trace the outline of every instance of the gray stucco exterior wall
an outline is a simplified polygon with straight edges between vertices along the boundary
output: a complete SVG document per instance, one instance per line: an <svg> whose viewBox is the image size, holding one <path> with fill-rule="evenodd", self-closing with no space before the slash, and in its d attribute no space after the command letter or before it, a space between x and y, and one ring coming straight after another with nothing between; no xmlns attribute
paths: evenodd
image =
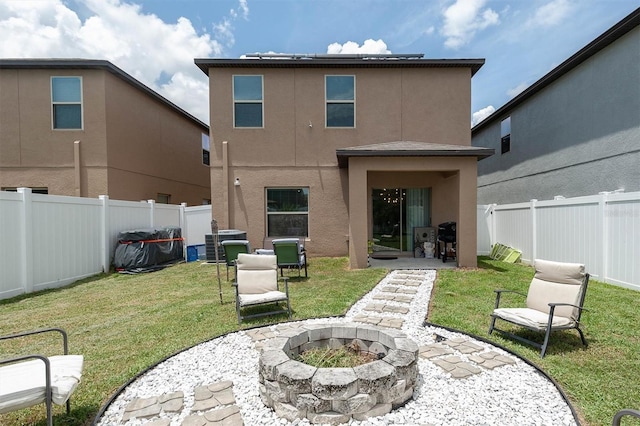
<svg viewBox="0 0 640 426"><path fill-rule="evenodd" d="M599 192L623 189L627 192L640 191L640 27L636 27L527 99L493 119L492 123L473 133L472 145L496 149L496 155L478 162L478 204L523 202L531 199L546 200L558 195L569 197L595 194ZM507 116L511 116L511 148L508 153L500 154L500 123Z"/></svg>

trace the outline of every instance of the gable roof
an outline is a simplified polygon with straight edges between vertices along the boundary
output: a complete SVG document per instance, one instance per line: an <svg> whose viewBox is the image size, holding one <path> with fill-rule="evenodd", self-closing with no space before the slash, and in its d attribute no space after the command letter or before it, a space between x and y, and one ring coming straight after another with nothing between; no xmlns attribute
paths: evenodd
<svg viewBox="0 0 640 426"><path fill-rule="evenodd" d="M104 60L84 59L0 59L0 69L97 69L109 72L129 84L172 109L208 132L210 127L205 123L170 101L108 61Z"/></svg>
<svg viewBox="0 0 640 426"><path fill-rule="evenodd" d="M339 55L250 55L245 59L214 59L210 58L194 59L195 64L208 76L208 68L222 68L226 67L239 68L470 68L472 77L484 65L485 59L422 59L422 54L390 55Z"/></svg>
<svg viewBox="0 0 640 426"><path fill-rule="evenodd" d="M394 142L389 142L337 149L336 152L339 167L344 168L348 166L348 159L351 157L475 157L479 160L490 156L495 153L495 149L470 146L443 144L409 141L396 141Z"/></svg>
<svg viewBox="0 0 640 426"><path fill-rule="evenodd" d="M510 111L572 70L594 55L614 42L632 30L640 24L640 8L638 8L566 60L486 118L472 128L472 134L480 130L491 123L499 119L503 119Z"/></svg>

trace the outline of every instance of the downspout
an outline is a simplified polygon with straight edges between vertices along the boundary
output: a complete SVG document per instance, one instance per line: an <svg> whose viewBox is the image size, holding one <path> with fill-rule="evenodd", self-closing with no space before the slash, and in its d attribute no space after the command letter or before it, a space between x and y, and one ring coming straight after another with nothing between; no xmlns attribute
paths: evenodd
<svg viewBox="0 0 640 426"><path fill-rule="evenodd" d="M230 215L230 202L229 171L228 141L222 141L222 177L223 197L222 203L223 207L221 210L222 218L218 221L224 230L224 228L229 229L231 225L229 221Z"/></svg>
<svg viewBox="0 0 640 426"><path fill-rule="evenodd" d="M80 198L82 195L81 172L80 165L81 167L80 156L81 153L80 148L80 141L78 139L74 143L74 164L75 186L75 195Z"/></svg>

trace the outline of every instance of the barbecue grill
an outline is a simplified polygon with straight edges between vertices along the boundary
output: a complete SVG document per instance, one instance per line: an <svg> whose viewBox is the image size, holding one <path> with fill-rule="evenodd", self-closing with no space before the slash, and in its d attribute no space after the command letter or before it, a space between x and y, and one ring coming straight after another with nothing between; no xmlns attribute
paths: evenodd
<svg viewBox="0 0 640 426"><path fill-rule="evenodd" d="M438 225L438 237L437 246L438 258L442 257L443 263L450 257L457 258L456 251L456 222L446 222Z"/></svg>

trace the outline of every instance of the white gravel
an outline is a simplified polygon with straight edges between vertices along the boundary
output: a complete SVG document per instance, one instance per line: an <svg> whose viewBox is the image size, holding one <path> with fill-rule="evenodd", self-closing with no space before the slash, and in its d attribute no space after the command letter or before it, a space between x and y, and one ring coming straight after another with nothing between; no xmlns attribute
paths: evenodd
<svg viewBox="0 0 640 426"><path fill-rule="evenodd" d="M428 360L419 359L419 377L413 399L404 406L384 416L349 423L356 426L393 425L519 425L576 425L571 410L554 385L534 368L517 358L515 364L502 366L464 379L456 379ZM191 414L194 389L198 386L231 379L237 405L240 409L245 425L310 425L306 419L291 423L278 417L261 402L258 391L258 353L251 339L241 330L198 345L163 362L127 386L111 404L96 424L101 425L142 425L146 420L132 419L125 423L121 422L125 406L135 398L146 398L176 391L185 392L184 408L180 414L163 412L160 416L171 420L171 426L179 426L187 415ZM428 307L435 271L426 271L426 277L413 300L409 313L405 315L386 313L382 315L404 318L403 331L421 346L434 342L434 333L450 338L464 337L485 348L513 357L495 346L440 328L422 326ZM314 319L298 323L329 323L350 322L383 286L403 271L393 271L370 292L353 306L344 318Z"/></svg>

